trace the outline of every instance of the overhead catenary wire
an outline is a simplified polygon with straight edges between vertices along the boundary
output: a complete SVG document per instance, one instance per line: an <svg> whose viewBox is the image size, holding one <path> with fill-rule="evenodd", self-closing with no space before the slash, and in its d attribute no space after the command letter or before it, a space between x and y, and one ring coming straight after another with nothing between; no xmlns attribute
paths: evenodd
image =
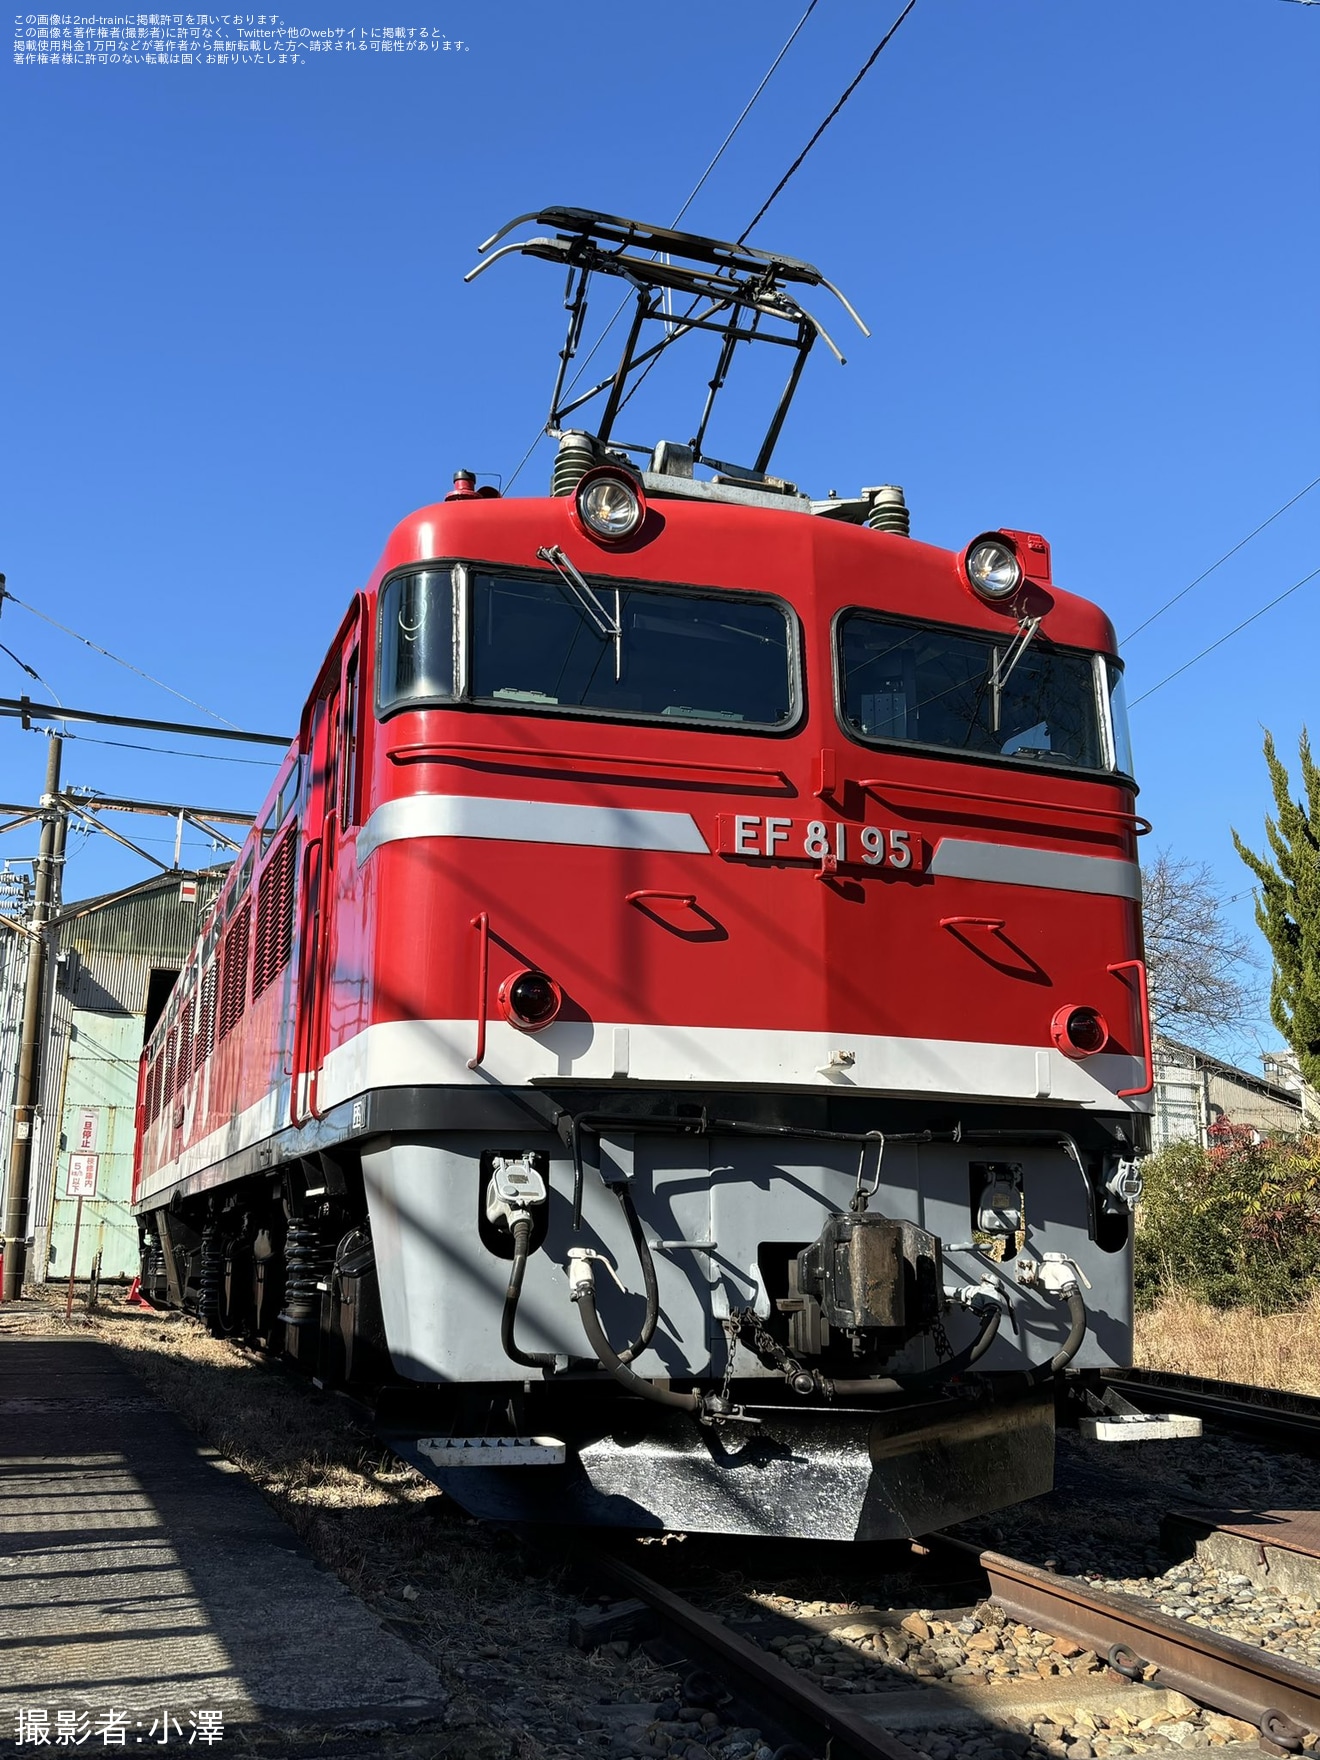
<svg viewBox="0 0 1320 1760"><path fill-rule="evenodd" d="M810 0L808 4L749 99L670 223L670 229L676 228L715 169L820 1ZM567 396L580 381L590 363L629 304L630 295L625 296L580 364L565 390ZM545 434L544 428L538 432L511 475L506 493L510 490Z"/></svg>
<svg viewBox="0 0 1320 1760"><path fill-rule="evenodd" d="M1226 643L1261 617L1320 575L1319 566L1301 579L1262 606L1248 617L1134 699L1130 707L1134 708Z"/></svg>
<svg viewBox="0 0 1320 1760"><path fill-rule="evenodd" d="M7 586L0 584L0 603L7 600L46 622L104 657L125 668L139 677L194 707L226 727L236 727L234 723L202 703L190 697L40 610L17 597Z"/></svg>
<svg viewBox="0 0 1320 1760"><path fill-rule="evenodd" d="M162 755L172 755L192 761L208 761L268 768L278 768L280 760L247 759L221 754L193 752L138 743L105 739L61 729L61 737L68 739L78 739L85 743ZM34 725L30 730L47 736L56 730Z"/></svg>
<svg viewBox="0 0 1320 1760"><path fill-rule="evenodd" d="M830 125L835 120L916 5L916 0L907 0L907 4L881 39L835 104L819 125L806 144L736 241L739 245L745 242L754 228L781 194Z"/></svg>
<svg viewBox="0 0 1320 1760"><path fill-rule="evenodd" d="M1193 580L1161 605L1140 624L1121 639L1125 645L1141 633L1270 525L1320 484L1319 475L1300 490Z"/></svg>
<svg viewBox="0 0 1320 1760"><path fill-rule="evenodd" d="M906 5L882 37L857 73L811 136L807 143L736 240L736 245L743 246L754 228L781 194L830 125L837 117L916 5L916 0L908 0ZM677 329L663 340L618 405L620 412L640 388L667 347L683 332ZM695 298L682 317L689 317L700 302Z"/></svg>
<svg viewBox="0 0 1320 1760"><path fill-rule="evenodd" d="M0 643L0 650L22 671L28 676L47 689L59 705L59 698L53 687L30 665L5 644Z"/></svg>

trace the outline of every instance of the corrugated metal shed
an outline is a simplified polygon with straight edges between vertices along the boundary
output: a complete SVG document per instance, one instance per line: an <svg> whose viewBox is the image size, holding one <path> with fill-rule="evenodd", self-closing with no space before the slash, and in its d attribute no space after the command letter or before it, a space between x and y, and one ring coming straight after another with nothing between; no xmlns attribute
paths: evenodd
<svg viewBox="0 0 1320 1760"><path fill-rule="evenodd" d="M12 1110L14 1102L20 1044L23 997L27 960L27 940L21 933L0 925L0 1194L2 1191L8 1166L12 1131Z"/></svg>
<svg viewBox="0 0 1320 1760"><path fill-rule="evenodd" d="M27 1273L33 1281L68 1273L68 1240L74 1201L65 1197L69 1154L81 1150L73 1135L93 1131L102 1161L97 1195L82 1224L94 1246L79 1250L79 1274L85 1274L96 1241L104 1248L103 1276L128 1275L135 1267L135 1229L126 1217L130 1190L137 1060L144 1038L148 988L153 971L180 969L194 946L204 917L227 871L217 868L198 878L195 898L182 897L180 873L161 874L122 891L66 905L50 925L43 1018L47 1024L31 1175L28 1232L35 1242ZM21 1013L22 963L10 950L10 972L0 963L0 1083L8 1081L11 1106L18 1029L2 1037L15 1005ZM0 1180L7 1174L10 1113L6 1112ZM0 961L11 942L25 958L23 938L8 933L0 946Z"/></svg>

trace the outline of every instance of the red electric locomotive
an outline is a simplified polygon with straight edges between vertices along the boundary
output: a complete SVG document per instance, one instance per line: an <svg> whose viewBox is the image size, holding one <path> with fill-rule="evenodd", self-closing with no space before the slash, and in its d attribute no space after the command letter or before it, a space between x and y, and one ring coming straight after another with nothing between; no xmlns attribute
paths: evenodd
<svg viewBox="0 0 1320 1760"><path fill-rule="evenodd" d="M1131 1213L1153 1085L1140 936L1134 793L1113 630L1101 610L1055 586L1045 539L1003 528L951 552L913 541L898 488L814 501L768 471L772 446L818 325L799 299L824 278L795 259L562 208L532 217L552 233L505 247L568 266L570 361L594 273L624 275L638 303L618 368L574 403L562 369L550 423L560 440L549 497L504 498L460 472L450 495L402 520L337 632L279 776L142 1057L136 1198L147 1292L286 1354L326 1381L415 1392L399 1445L474 1511L577 1522L869 1538L918 1533L1048 1488L1058 1378L1131 1360ZM612 439L627 392L676 339L716 334L718 366L695 439L641 453ZM754 466L718 464L703 447L711 403L740 342L787 345L790 379ZM592 396L605 405L592 432L569 419Z"/></svg>

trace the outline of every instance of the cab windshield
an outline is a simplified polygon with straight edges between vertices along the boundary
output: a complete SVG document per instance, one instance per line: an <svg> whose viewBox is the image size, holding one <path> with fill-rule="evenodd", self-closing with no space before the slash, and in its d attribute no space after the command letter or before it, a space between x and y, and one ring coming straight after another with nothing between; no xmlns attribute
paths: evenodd
<svg viewBox="0 0 1320 1760"><path fill-rule="evenodd" d="M916 627L867 612L845 612L838 624L839 695L842 718L849 731L863 741L909 743L1044 766L1090 770L1126 769L1126 749L1119 755L1105 699L1121 682L1116 666L1105 677L1098 655L1057 648L1042 635L1009 626L1002 638L940 626Z"/></svg>
<svg viewBox="0 0 1320 1760"><path fill-rule="evenodd" d="M597 577L577 588L557 575L502 573L459 567L416 571L388 582L381 595L378 706L382 715L405 706L454 701L532 712L604 715L725 728L778 729L798 716L796 641L790 614L781 603L749 594L619 583Z"/></svg>

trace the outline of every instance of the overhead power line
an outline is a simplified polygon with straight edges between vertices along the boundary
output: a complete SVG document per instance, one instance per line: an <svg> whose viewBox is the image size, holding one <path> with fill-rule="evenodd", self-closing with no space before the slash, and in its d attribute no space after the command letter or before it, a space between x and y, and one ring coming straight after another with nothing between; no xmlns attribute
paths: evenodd
<svg viewBox="0 0 1320 1760"><path fill-rule="evenodd" d="M0 576L0 604L6 599L139 677L205 713L223 725L232 728L235 724L203 704L170 686L132 663L115 654L33 606L21 600L9 590Z"/></svg>
<svg viewBox="0 0 1320 1760"><path fill-rule="evenodd" d="M1320 484L1320 475L1299 491L1209 567L1153 612L1139 625L1121 639L1125 644L1141 633L1195 587L1207 578L1255 537Z"/></svg>
<svg viewBox="0 0 1320 1760"><path fill-rule="evenodd" d="M0 650L9 658L28 676L54 694L53 688L41 676L34 668L24 661L11 649L4 644L0 642Z"/></svg>
<svg viewBox="0 0 1320 1760"><path fill-rule="evenodd" d="M906 5L810 138L808 142L737 239L738 246L744 244L755 226L782 192L832 122L836 118L915 6L917 0L908 0ZM686 318L690 317L700 302L698 298L693 300L679 321L679 326L663 339L619 404L620 412L641 387L667 348L685 332L681 327Z"/></svg>
<svg viewBox="0 0 1320 1760"><path fill-rule="evenodd" d="M84 743L156 754L177 756L192 761L208 761L267 768L278 768L279 760L246 759L225 753L221 754L186 751L175 748L164 748L154 745L99 738L62 728L58 730L35 725L29 730L46 735L59 731L62 738L79 740Z"/></svg>
<svg viewBox="0 0 1320 1760"><path fill-rule="evenodd" d="M805 146L740 235L737 243L742 244L791 180L826 130L839 114L884 50L915 7L916 0L907 0L907 3L833 107L819 125Z"/></svg>
<svg viewBox="0 0 1320 1760"><path fill-rule="evenodd" d="M671 223L671 228L677 226L716 167L787 53L815 10L819 0L811 0L733 125Z"/></svg>
<svg viewBox="0 0 1320 1760"><path fill-rule="evenodd" d="M1320 566L1265 604L1236 626L1133 700L1131 707L1135 707L1227 642L1295 592L1320 575Z"/></svg>

